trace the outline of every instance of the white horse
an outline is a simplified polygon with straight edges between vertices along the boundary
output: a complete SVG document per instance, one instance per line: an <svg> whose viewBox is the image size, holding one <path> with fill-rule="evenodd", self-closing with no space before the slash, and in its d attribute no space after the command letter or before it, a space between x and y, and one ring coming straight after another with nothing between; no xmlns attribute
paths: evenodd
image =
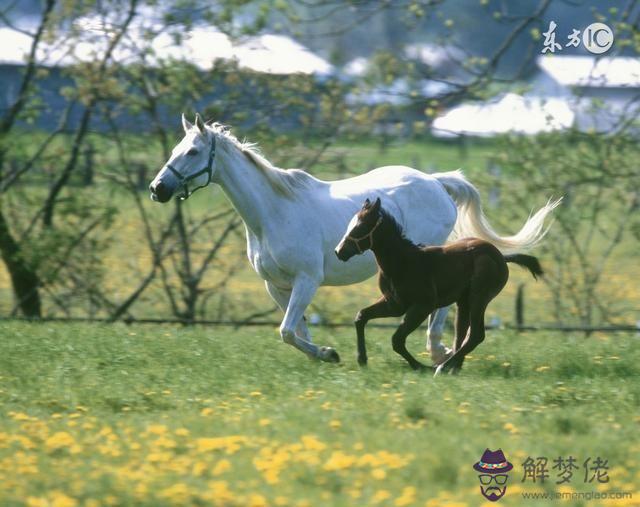
<svg viewBox="0 0 640 507"><path fill-rule="evenodd" d="M326 361L339 361L339 355L330 347L319 347L313 344L303 313L321 285L348 285L365 280L376 273L376 262L371 252L353 258L347 263L340 262L333 251L347 225L366 198L382 197L387 208L412 241L429 245L444 244L456 226L456 234L479 237L491 242L504 251L528 249L542 239L544 220L557 203L548 203L529 219L517 234L502 238L490 227L482 211L478 192L459 171L430 175L405 166L380 167L362 175L338 181L322 181L301 170L284 170L273 166L250 144L240 142L220 125L205 125L198 114L193 126L182 116L185 138L173 149L170 159L150 184L151 199L167 203L176 193L184 200L194 191L213 182L220 186L244 221L247 241L247 252L250 263L264 281L268 292L285 314L280 327L282 340L311 356ZM433 362L439 365L450 351L440 342L447 308L437 310L430 318L427 343Z"/></svg>

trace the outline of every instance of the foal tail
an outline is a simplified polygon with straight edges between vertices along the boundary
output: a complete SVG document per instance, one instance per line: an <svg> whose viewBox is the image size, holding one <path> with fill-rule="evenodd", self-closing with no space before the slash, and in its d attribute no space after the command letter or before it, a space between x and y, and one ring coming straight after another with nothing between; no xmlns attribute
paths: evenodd
<svg viewBox="0 0 640 507"><path fill-rule="evenodd" d="M526 267L531 273L536 280L539 276L543 276L543 271L541 266L537 258L533 256L529 255L521 254L513 254L511 255L504 255L504 258L507 263L514 263L523 267Z"/></svg>
<svg viewBox="0 0 640 507"><path fill-rule="evenodd" d="M464 176L461 170L449 172L432 174L445 188L458 207L458 219L454 229L455 236L459 238L468 237L478 237L491 243L504 253L510 253L530 249L539 243L548 231L544 226L545 218L561 203L561 198L554 201L550 201L527 220L521 229L516 234L509 236L501 236L492 228L483 212L479 192Z"/></svg>

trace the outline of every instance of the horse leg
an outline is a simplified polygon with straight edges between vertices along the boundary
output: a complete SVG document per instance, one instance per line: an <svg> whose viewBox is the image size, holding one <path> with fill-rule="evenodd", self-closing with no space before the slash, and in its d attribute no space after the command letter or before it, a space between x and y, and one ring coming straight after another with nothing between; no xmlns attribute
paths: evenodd
<svg viewBox="0 0 640 507"><path fill-rule="evenodd" d="M432 362L436 365L440 364L447 360L453 352L441 342L444 327L449 308L450 307L441 307L430 314L427 335L426 349L431 355Z"/></svg>
<svg viewBox="0 0 640 507"><path fill-rule="evenodd" d="M372 319L386 317L402 315L403 311L395 305L386 300L386 298L382 297L372 305L360 310L357 314L354 322L357 336L357 360L360 366L365 366L367 363L367 357L365 339L365 326L368 321Z"/></svg>
<svg viewBox="0 0 640 507"><path fill-rule="evenodd" d="M285 312L289 303L291 292L290 290L281 289L277 287L270 281L265 281L265 286L268 293L281 310ZM307 327L306 320L303 316L296 329L296 336L309 342L313 342L311 334Z"/></svg>
<svg viewBox="0 0 640 507"><path fill-rule="evenodd" d="M452 373L456 373L461 369L465 356L476 348L485 339L485 329L484 316L487 305L491 298L480 298L478 299L471 299L469 307L469 323L470 321L469 333L459 349L444 363L437 368L435 375L451 370Z"/></svg>
<svg viewBox="0 0 640 507"><path fill-rule="evenodd" d="M404 358L414 370L429 368L418 361L410 354L406 348L406 339L410 333L414 331L428 316L433 307L427 307L419 305L413 305L408 310L401 324L392 337L392 342L393 350Z"/></svg>
<svg viewBox="0 0 640 507"><path fill-rule="evenodd" d="M336 351L330 347L318 347L311 342L300 338L295 334L302 322L304 326L303 315L305 310L311 301L316 292L319 285L317 281L307 275L302 274L297 277L293 284L291 294L283 320L280 327L280 333L284 342L294 346L311 357L318 358L327 362L339 362L339 357Z"/></svg>

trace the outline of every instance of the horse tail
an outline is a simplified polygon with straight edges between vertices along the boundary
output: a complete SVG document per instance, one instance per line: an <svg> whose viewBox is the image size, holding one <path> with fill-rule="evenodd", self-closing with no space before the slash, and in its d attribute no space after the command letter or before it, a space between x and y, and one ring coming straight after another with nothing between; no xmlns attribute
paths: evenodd
<svg viewBox="0 0 640 507"><path fill-rule="evenodd" d="M520 250L527 250L537 245L547 233L548 229L543 226L546 218L560 203L562 198L552 201L551 200L526 221L522 228L516 234L509 236L499 236L489 223L482 209L479 192L464 176L460 170L450 172L438 173L432 175L443 185L456 204L458 211L458 218L454 230L454 234L456 238L471 237L478 237L491 243L504 253L514 252Z"/></svg>
<svg viewBox="0 0 640 507"><path fill-rule="evenodd" d="M506 262L510 263L514 263L523 267L527 268L531 273L536 280L538 276L543 276L543 271L541 266L537 258L533 256L529 255L521 254L513 254L509 255L505 255L504 258Z"/></svg>

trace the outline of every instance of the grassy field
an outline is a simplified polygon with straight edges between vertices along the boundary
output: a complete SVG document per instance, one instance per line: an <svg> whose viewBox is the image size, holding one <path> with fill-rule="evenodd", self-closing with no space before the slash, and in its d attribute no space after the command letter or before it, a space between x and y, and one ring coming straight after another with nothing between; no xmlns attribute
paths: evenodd
<svg viewBox="0 0 640 507"><path fill-rule="evenodd" d="M353 331L315 329L316 342L336 346L344 361L339 365L312 362L280 341L274 328L190 328L155 326L32 324L2 321L0 361L0 504L61 507L109 505L342 506L353 505L408 506L483 506L473 465L486 448L502 448L514 467L501 505L549 505L549 500L523 500L522 492L634 492L634 499L597 501L562 500L561 505L640 505L639 427L640 353L635 335L569 335L494 331L467 362L461 376L434 378L412 372L389 348L388 331L372 330L369 334L370 366L362 371L355 363ZM576 470L570 484L557 487L553 458L574 455L580 467L587 457L608 459L608 484L584 483L584 470ZM548 456L550 478L543 484L521 483L526 457ZM408 345L416 354L424 347L423 337L415 334Z"/></svg>

